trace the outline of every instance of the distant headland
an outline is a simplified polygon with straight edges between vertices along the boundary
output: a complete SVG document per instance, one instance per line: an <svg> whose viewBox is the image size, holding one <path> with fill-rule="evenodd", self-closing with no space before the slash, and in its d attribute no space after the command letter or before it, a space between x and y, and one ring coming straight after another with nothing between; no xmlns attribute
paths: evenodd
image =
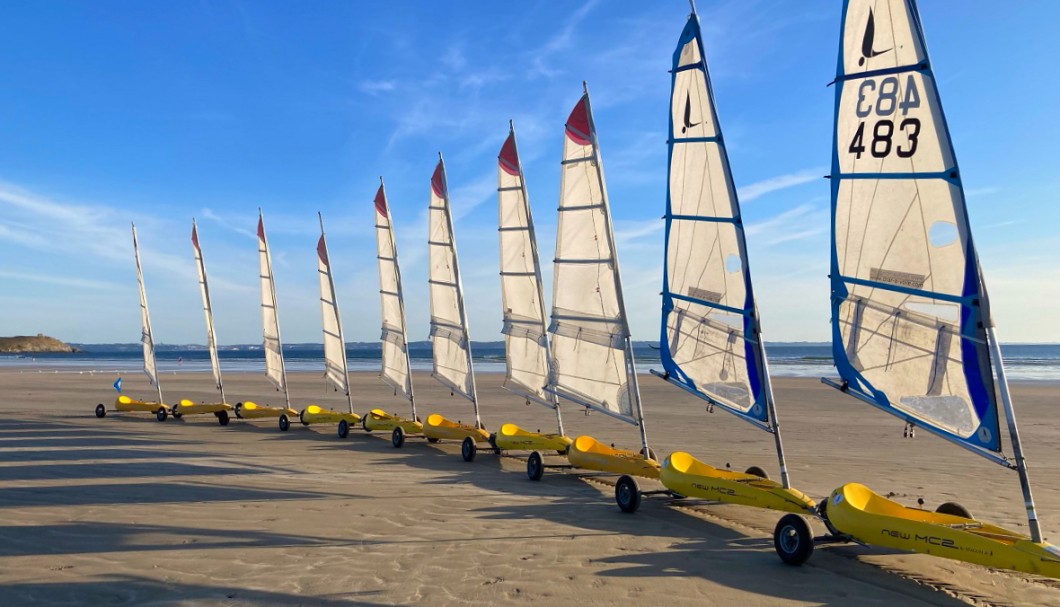
<svg viewBox="0 0 1060 607"><path fill-rule="evenodd" d="M70 353L77 352L77 349L59 340L42 334L31 336L0 337L0 353Z"/></svg>

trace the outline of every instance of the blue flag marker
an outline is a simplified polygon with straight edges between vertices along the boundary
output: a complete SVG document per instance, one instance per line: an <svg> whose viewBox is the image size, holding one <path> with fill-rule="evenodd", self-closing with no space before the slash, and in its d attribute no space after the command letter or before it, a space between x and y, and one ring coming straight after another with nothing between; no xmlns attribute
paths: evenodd
<svg viewBox="0 0 1060 607"><path fill-rule="evenodd" d="M122 378L120 376L113 384L114 389L120 394L122 390L121 386L122 382Z"/></svg>

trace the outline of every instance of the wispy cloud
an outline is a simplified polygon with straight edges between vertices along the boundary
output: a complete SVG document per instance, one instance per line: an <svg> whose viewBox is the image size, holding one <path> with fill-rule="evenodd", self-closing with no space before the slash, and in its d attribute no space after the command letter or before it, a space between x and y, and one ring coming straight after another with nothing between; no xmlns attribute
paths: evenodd
<svg viewBox="0 0 1060 607"><path fill-rule="evenodd" d="M580 22L598 5L598 0L586 2L571 14L560 30L543 44L529 53L531 66L530 77L543 77L549 79L553 79L564 72L560 69L551 67L548 63L550 58L555 54L572 46L575 32Z"/></svg>
<svg viewBox="0 0 1060 607"><path fill-rule="evenodd" d="M760 245L771 246L791 241L814 237L827 232L830 228L827 209L819 208L807 203L788 210L766 220L748 225L745 231L748 239L754 239L756 243Z"/></svg>
<svg viewBox="0 0 1060 607"><path fill-rule="evenodd" d="M52 274L19 272L6 270L0 270L0 278L8 279L18 281L23 281L57 285L66 287L92 289L107 290L113 289L117 287L116 283L70 276L64 276Z"/></svg>
<svg viewBox="0 0 1060 607"><path fill-rule="evenodd" d="M750 202L767 194L807 183L821 178L828 171L823 168L813 168L770 178L744 186L738 188L738 193L741 203Z"/></svg>
<svg viewBox="0 0 1060 607"><path fill-rule="evenodd" d="M397 87L396 81L392 80L367 80L362 82L357 86L360 91L370 95L377 96L383 93L394 91Z"/></svg>

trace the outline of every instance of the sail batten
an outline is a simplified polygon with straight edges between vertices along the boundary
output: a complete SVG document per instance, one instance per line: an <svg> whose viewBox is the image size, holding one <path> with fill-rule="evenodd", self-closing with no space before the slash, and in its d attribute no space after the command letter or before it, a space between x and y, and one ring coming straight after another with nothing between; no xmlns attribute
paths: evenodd
<svg viewBox="0 0 1060 607"><path fill-rule="evenodd" d="M215 387L219 390L222 402L225 402L224 391L219 360L216 335L215 331L212 307L206 269L197 231L197 227L193 219L193 227L191 237L194 256L197 267L200 290L202 300L207 338L207 345L211 363L211 368L215 382Z"/></svg>
<svg viewBox="0 0 1060 607"><path fill-rule="evenodd" d="M263 349L265 357L265 375L279 390L284 392L286 407L290 409L290 399L286 376L279 322L275 284L270 253L263 220L263 216L259 209L259 219L256 232L258 244L259 262L259 275L263 329Z"/></svg>
<svg viewBox="0 0 1060 607"><path fill-rule="evenodd" d="M156 389L158 402L163 403L162 393L159 380L155 355L153 335L150 319L148 303L141 264L136 229L132 224L132 235L139 293L141 324L141 338L143 354L143 369L150 382Z"/></svg>
<svg viewBox="0 0 1060 607"><path fill-rule="evenodd" d="M690 15L673 56L669 136L669 182L665 219L666 259L664 268L663 309L660 355L665 379L755 425L775 432L772 403L746 249L745 235L739 203L717 114L697 15Z"/></svg>
<svg viewBox="0 0 1060 607"><path fill-rule="evenodd" d="M416 418L415 398L412 385L402 284L396 243L384 187L382 179L374 200L378 270L380 279L381 327L382 364L380 375L383 381L405 396L411 402L412 418Z"/></svg>
<svg viewBox="0 0 1060 607"><path fill-rule="evenodd" d="M428 246L429 251L430 337L432 344L433 367L432 376L442 384L473 403L477 423L481 424L479 414L466 313L464 302L445 173L444 163L440 157L431 179Z"/></svg>
<svg viewBox="0 0 1060 607"><path fill-rule="evenodd" d="M324 347L325 377L327 382L346 397L350 413L354 412L350 389L345 341L342 328L341 316L337 302L333 275L321 217L321 235L316 246Z"/></svg>
<svg viewBox="0 0 1060 607"><path fill-rule="evenodd" d="M647 442L624 302L604 177L587 91L569 114L565 127L554 273L553 297L549 332L552 336L549 391L580 405L597 410L640 427L643 446L647 448Z"/></svg>
<svg viewBox="0 0 1060 607"><path fill-rule="evenodd" d="M563 433L558 400L555 394L546 391L549 375L549 345L546 323L542 280L534 224L516 142L514 127L513 126L498 155L498 225L503 321L502 333L505 337L506 373L503 387L529 401L556 409L560 433Z"/></svg>
<svg viewBox="0 0 1060 607"><path fill-rule="evenodd" d="M990 321L967 213L962 182L913 0L849 0L845 6L836 79L836 110L831 173L832 207L831 277L833 354L842 381L877 407L993 459L1001 450L999 410L994 383L991 358L986 328Z"/></svg>

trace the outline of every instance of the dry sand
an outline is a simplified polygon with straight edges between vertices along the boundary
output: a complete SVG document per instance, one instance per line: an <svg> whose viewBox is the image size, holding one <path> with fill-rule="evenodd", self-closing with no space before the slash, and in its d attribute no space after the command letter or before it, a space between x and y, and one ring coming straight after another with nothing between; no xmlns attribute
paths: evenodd
<svg viewBox="0 0 1060 607"><path fill-rule="evenodd" d="M92 416L95 403L113 401L112 376L73 373L43 374L7 370L0 374L0 586L0 604L143 605L337 605L360 604L489 605L505 603L578 606L627 604L856 605L1060 605L1060 583L931 557L846 546L821 548L804 568L785 567L775 556L769 536L778 514L733 506L684 506L662 499L648 500L635 516L619 513L606 478L550 471L539 484L526 480L523 461L482 453L473 464L460 460L458 445L411 441L401 451L391 448L388 437L357 432L339 441L332 426L295 427L283 435L272 420L238 421L222 429L210 415L159 424L144 414ZM980 518L1025 530L1016 475L929 435L903 440L902 423L810 380L781 379L776 387L793 483L818 499L846 481L859 481L912 505L921 496L928 506L957 499ZM659 455L682 448L715 465L776 467L769 436L723 413L706 414L701 403L651 377L642 379L649 438ZM1060 385L1022 384L1014 389L1046 536L1060 532L1060 428L1054 411ZM500 375L479 376L483 418L490 429L510 420L532 429L552 429L549 410L522 403L499 387ZM598 414L588 416L572 409L566 413L568 435L587 433L629 448L638 444L636 429ZM420 416L436 411L455 419L471 420L471 406L418 374ZM357 411L378 406L403 413L406 407L371 373L354 375ZM213 385L206 375L182 374L163 377L166 398L208 399ZM227 376L229 400L278 401L261 375ZM344 404L312 374L291 378L296 403ZM126 394L150 396L145 380L125 377Z"/></svg>

